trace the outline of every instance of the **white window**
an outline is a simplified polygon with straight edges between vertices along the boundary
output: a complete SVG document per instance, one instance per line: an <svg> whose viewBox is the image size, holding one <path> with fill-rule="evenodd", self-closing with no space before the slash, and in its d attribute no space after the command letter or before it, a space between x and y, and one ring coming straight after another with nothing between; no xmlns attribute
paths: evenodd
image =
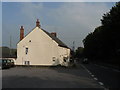
<svg viewBox="0 0 120 90"><path fill-rule="evenodd" d="M30 61L25 61L24 64L26 65L30 65Z"/></svg>
<svg viewBox="0 0 120 90"><path fill-rule="evenodd" d="M26 48L25 51L26 54L28 54L28 48Z"/></svg>
<svg viewBox="0 0 120 90"><path fill-rule="evenodd" d="M52 60L55 61L57 59L54 57L52 57Z"/></svg>

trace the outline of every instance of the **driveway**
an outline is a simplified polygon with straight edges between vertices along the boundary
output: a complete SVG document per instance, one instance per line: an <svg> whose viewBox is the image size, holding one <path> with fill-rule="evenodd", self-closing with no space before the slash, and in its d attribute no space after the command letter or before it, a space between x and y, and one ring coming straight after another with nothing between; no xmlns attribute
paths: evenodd
<svg viewBox="0 0 120 90"><path fill-rule="evenodd" d="M16 67L8 69L2 71L2 88L103 88L103 86L99 85L99 83L93 79L89 73L81 66L78 66L73 68L57 67Z"/></svg>

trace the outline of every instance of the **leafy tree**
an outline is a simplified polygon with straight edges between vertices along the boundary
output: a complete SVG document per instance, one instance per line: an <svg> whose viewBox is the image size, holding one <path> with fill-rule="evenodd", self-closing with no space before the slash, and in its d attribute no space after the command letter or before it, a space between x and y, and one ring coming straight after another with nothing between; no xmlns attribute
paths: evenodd
<svg viewBox="0 0 120 90"><path fill-rule="evenodd" d="M84 48L84 55L89 58L92 59L96 60L96 58L108 60L112 58L116 59L118 60L112 60L112 62L120 62L120 34L120 2L117 2L115 6L110 9L110 11L103 15L103 19L102 17L101 22L102 25L96 28L95 28L94 32L91 33L87 35L85 39L83 40Z"/></svg>
<svg viewBox="0 0 120 90"><path fill-rule="evenodd" d="M75 58L82 58L83 56L83 52L84 48L82 47L78 47L76 51L75 52Z"/></svg>
<svg viewBox="0 0 120 90"><path fill-rule="evenodd" d="M115 57L120 57L118 55L120 48L120 2L116 3L116 6L112 7L112 8L109 13L104 14L103 19L101 19L102 27L103 25L103 30L101 31L104 39L104 45L106 49L109 53L110 56Z"/></svg>
<svg viewBox="0 0 120 90"><path fill-rule="evenodd" d="M0 55L1 55L0 58L9 58L10 57L17 58L17 49L11 49L8 47L2 46L4 47L0 47L0 52L1 50ZM11 56L10 54L11 51Z"/></svg>

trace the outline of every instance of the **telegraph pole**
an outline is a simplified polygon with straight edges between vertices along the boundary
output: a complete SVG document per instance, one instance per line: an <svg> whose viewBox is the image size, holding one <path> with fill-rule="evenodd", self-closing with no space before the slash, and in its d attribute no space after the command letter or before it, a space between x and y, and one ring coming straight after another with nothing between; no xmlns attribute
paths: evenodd
<svg viewBox="0 0 120 90"><path fill-rule="evenodd" d="M73 46L72 49L74 53L75 50L75 41L73 41Z"/></svg>
<svg viewBox="0 0 120 90"><path fill-rule="evenodd" d="M72 57L74 60L75 52L75 41L73 41L72 52L73 50Z"/></svg>
<svg viewBox="0 0 120 90"><path fill-rule="evenodd" d="M12 37L10 34L10 53L9 54L11 58L12 50L11 52L12 44L12 39L11 41Z"/></svg>

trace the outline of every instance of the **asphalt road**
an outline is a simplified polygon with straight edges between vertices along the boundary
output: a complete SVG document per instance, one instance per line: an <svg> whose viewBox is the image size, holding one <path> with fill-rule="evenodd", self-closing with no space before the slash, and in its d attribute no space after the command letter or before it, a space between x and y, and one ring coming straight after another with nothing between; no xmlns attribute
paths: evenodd
<svg viewBox="0 0 120 90"><path fill-rule="evenodd" d="M103 66L98 65L91 63L87 64L82 64L88 69L88 73L90 70L90 73L93 77L99 79L96 81L102 82L106 88L120 88L120 71L115 69Z"/></svg>
<svg viewBox="0 0 120 90"><path fill-rule="evenodd" d="M57 67L17 67L9 69L3 70L2 73L2 88L91 88L100 89L104 90L104 87L102 86L90 76L90 74L81 66L74 68Z"/></svg>

